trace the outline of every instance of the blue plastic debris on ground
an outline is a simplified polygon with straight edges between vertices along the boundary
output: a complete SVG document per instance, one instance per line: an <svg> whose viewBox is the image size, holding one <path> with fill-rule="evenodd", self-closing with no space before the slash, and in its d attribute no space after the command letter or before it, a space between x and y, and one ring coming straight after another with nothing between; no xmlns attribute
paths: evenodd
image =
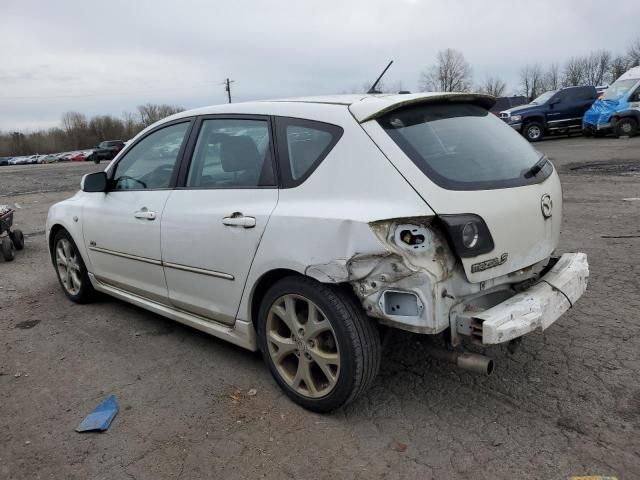
<svg viewBox="0 0 640 480"><path fill-rule="evenodd" d="M100 404L88 415L84 419L76 429L77 432L94 431L104 431L108 429L118 410L116 399L115 395L110 395L107 399Z"/></svg>

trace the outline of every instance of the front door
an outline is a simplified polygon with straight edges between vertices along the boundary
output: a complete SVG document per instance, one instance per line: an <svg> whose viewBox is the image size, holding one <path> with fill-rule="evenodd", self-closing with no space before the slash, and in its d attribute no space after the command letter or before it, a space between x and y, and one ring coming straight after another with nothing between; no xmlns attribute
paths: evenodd
<svg viewBox="0 0 640 480"><path fill-rule="evenodd" d="M171 303L176 307L198 315L228 324L234 323L248 272L271 213L277 204L278 196L274 173L273 151L269 121L266 117L226 118L202 118L196 127L199 131L190 163L181 187L173 191L165 207L161 222L162 234L161 243L163 264Z"/></svg>
<svg viewBox="0 0 640 480"><path fill-rule="evenodd" d="M161 262L160 235L160 220L175 177L176 166L191 121L184 121L155 130L135 143L117 163L110 173L110 187L107 193L89 195L83 211L83 234L93 273L97 280L159 302L167 302L167 289Z"/></svg>

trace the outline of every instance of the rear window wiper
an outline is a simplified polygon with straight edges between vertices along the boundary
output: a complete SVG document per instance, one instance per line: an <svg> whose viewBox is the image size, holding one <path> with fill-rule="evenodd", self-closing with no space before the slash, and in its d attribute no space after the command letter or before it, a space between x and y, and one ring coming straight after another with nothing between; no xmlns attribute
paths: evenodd
<svg viewBox="0 0 640 480"><path fill-rule="evenodd" d="M548 160L547 156L543 154L540 158L534 165L524 172L524 177L527 178L535 177L544 167L547 164Z"/></svg>

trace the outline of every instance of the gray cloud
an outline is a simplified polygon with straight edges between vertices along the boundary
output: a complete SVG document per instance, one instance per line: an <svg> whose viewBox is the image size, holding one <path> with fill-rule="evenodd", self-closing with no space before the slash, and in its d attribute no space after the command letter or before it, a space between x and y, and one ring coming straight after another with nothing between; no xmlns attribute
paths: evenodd
<svg viewBox="0 0 640 480"><path fill-rule="evenodd" d="M390 83L401 82L405 88L415 90L420 71L432 62L437 51L450 46L463 52L473 69L477 83L489 75L500 75L515 91L519 69L526 63L550 64L603 47L621 53L638 34L636 18L640 18L640 4L635 0L618 0L614 7L595 0L536 1L514 0L472 1L366 0L347 1L237 0L233 2L183 0L179 2L151 0L98 2L33 0L28 2L7 2L1 7L0 22L0 129L40 127L57 123L62 111L79 110L88 114L121 112L147 102L167 102L191 107L225 102L222 80L228 75L235 79L234 96L236 100L344 92L373 79L389 58L396 61L386 80Z"/></svg>

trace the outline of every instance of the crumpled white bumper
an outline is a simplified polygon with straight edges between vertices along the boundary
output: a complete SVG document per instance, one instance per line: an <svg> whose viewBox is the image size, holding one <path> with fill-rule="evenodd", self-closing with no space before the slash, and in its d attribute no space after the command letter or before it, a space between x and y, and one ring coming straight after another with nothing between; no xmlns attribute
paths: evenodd
<svg viewBox="0 0 640 480"><path fill-rule="evenodd" d="M589 271L586 253L569 253L561 256L557 263L541 278L539 282L525 291L517 294L503 302L478 314L472 316L482 321L482 344L493 344L502 343L536 330L545 330L575 303L585 291L587 287Z"/></svg>

